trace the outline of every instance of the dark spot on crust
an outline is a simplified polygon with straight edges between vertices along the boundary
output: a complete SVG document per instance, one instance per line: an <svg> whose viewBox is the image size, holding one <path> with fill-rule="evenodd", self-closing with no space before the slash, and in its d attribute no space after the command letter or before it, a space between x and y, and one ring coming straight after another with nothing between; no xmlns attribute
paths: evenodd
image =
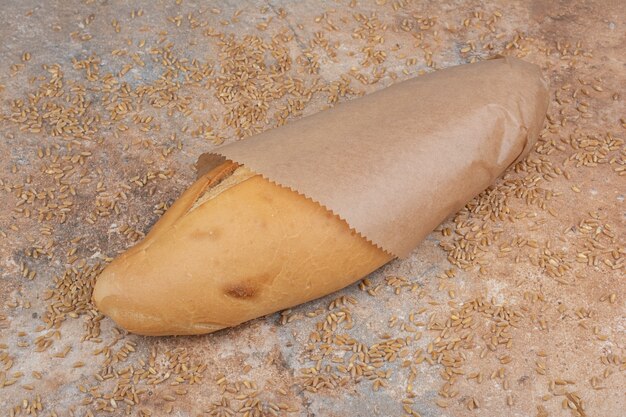
<svg viewBox="0 0 626 417"><path fill-rule="evenodd" d="M235 298L239 298L243 299L248 298L252 298L256 295L257 289L253 286L249 284L245 283L243 284L235 284L227 286L224 290L224 293L229 296Z"/></svg>
<svg viewBox="0 0 626 417"><path fill-rule="evenodd" d="M226 285L223 290L226 295L234 298L247 299L256 297L257 295L264 286L270 285L275 277L275 274L262 274L255 276L246 278L235 283Z"/></svg>

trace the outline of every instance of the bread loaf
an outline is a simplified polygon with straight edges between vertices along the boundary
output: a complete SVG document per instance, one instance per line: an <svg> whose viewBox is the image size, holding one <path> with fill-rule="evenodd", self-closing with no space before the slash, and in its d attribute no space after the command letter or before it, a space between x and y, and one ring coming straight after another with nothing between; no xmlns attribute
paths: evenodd
<svg viewBox="0 0 626 417"><path fill-rule="evenodd" d="M369 95L217 149L213 153L228 160L201 177L172 206L142 242L113 261L97 280L93 297L98 308L127 330L148 335L208 333L311 300L349 285L396 257L406 257L435 227L495 181L508 168L527 155L540 134L549 101L548 87L539 67L514 58L501 58L447 69L401 82Z"/></svg>
<svg viewBox="0 0 626 417"><path fill-rule="evenodd" d="M348 224L318 204L293 191L279 186L232 162L226 162L201 177L180 197L157 223L143 241L114 260L98 278L93 297L98 308L125 329L135 333L147 335L191 334L208 333L308 301L345 287L391 260L392 256L370 243L350 228Z"/></svg>

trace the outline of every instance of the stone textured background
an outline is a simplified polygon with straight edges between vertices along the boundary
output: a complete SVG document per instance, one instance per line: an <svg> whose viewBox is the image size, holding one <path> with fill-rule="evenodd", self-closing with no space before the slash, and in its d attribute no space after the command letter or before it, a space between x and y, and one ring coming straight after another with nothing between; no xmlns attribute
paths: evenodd
<svg viewBox="0 0 626 417"><path fill-rule="evenodd" d="M624 259L626 171L624 86L626 82L626 7L622 1L349 1L153 2L4 0L0 12L0 408L2 415L82 416L100 415L249 416L402 416L621 416L626 408L626 356ZM395 261L364 280L326 298L225 331L201 337L146 338L124 333L95 310L89 299L96 274L112 257L136 243L194 177L193 164L200 153L383 87L432 70L482 59L497 53L522 57L540 65L551 79L553 100L545 130L533 154L436 231L407 260Z"/></svg>

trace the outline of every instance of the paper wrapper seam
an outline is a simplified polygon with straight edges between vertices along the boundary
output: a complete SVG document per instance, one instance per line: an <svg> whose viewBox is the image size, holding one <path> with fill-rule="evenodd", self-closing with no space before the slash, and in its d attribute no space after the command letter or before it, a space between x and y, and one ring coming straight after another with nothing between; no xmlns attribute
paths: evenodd
<svg viewBox="0 0 626 417"><path fill-rule="evenodd" d="M288 189L320 205L345 222L352 230L375 246L396 257L405 257L440 223L493 183L503 172L526 156L536 141L544 121L549 99L547 85L538 67L514 58L503 58L450 68L401 82L363 97L341 103L330 109L211 151L200 157L198 165L212 154L242 164L274 184Z"/></svg>

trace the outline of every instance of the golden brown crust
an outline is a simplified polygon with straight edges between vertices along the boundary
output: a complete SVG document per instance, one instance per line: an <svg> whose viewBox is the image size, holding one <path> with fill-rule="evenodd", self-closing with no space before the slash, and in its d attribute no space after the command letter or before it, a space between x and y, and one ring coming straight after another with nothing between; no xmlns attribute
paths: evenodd
<svg viewBox="0 0 626 417"><path fill-rule="evenodd" d="M182 197L175 201L172 205L150 231L144 240L153 238L162 230L166 230L173 222L190 209L194 202L209 188L218 184L232 174L240 165L230 161L226 161L203 175L189 188L185 192L184 194L190 198L183 199ZM136 245L133 249L141 245Z"/></svg>
<svg viewBox="0 0 626 417"><path fill-rule="evenodd" d="M222 181L233 173L240 165L234 162L230 161L226 161L226 162L218 166L213 170L204 175L203 178L206 178L207 182L206 188L212 187Z"/></svg>
<svg viewBox="0 0 626 417"><path fill-rule="evenodd" d="M130 331L150 335L206 333L227 327L325 295L352 283L389 261L392 257L350 229L347 223L316 203L292 191L270 182L258 175L249 176L194 207L202 196L232 175L239 167L230 161L204 175L181 196L142 242L113 261L98 279L94 293L94 299L99 309Z"/></svg>
<svg viewBox="0 0 626 417"><path fill-rule="evenodd" d="M211 178L208 184L189 209L191 211L230 188L251 177L257 175L243 166L234 166L217 173L217 177Z"/></svg>

